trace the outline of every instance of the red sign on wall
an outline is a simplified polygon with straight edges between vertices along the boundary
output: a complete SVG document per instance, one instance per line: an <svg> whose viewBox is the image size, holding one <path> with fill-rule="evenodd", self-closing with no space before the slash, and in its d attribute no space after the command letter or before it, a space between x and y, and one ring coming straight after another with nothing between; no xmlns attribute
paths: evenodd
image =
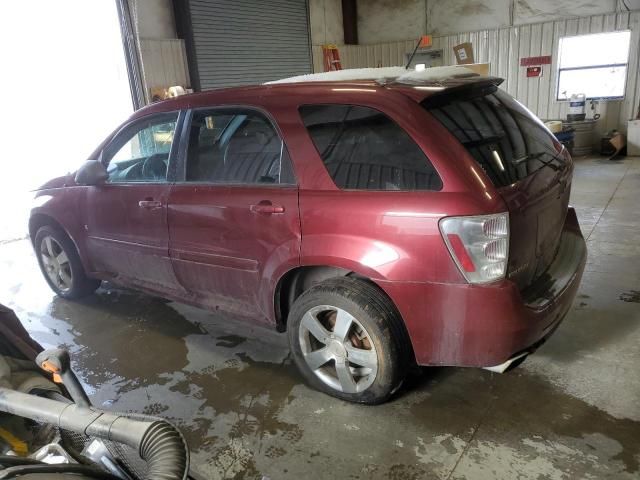
<svg viewBox="0 0 640 480"><path fill-rule="evenodd" d="M551 64L551 56L547 56L527 57L520 59L520 66L531 66L538 65Z"/></svg>
<svg viewBox="0 0 640 480"><path fill-rule="evenodd" d="M540 66L529 66L531 67L527 67L526 74L527 77L540 77L542 74L542 67Z"/></svg>

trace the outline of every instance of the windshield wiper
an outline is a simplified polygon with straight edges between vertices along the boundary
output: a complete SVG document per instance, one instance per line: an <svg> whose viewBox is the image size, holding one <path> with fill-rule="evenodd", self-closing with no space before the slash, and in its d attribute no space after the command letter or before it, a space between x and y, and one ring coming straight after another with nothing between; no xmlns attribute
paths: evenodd
<svg viewBox="0 0 640 480"><path fill-rule="evenodd" d="M522 163L532 160L536 160L545 155L553 157L547 161L541 160L542 165L550 168L554 170L560 170L560 166L551 163L558 160L561 166L565 162L561 160L561 156L562 150L554 155L548 152L539 152L533 153L517 159L512 160L512 165L516 166Z"/></svg>
<svg viewBox="0 0 640 480"><path fill-rule="evenodd" d="M515 158L510 162L514 165L518 165L527 161L537 159L544 155L545 155L549 154L546 152L538 152L530 154L529 154L522 157L515 159Z"/></svg>

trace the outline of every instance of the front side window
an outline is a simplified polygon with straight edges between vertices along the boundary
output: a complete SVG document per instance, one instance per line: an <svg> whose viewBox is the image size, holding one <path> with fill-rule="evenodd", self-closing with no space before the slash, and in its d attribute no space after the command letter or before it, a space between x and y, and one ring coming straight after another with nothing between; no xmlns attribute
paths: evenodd
<svg viewBox="0 0 640 480"><path fill-rule="evenodd" d="M307 105L300 108L301 117L324 164L336 185L342 189L365 190L439 190L443 187L441 180L434 168L421 149L401 127L383 113L368 107L348 105Z"/></svg>
<svg viewBox="0 0 640 480"><path fill-rule="evenodd" d="M251 110L220 108L222 109L198 110L193 112L190 128L185 178L187 182L198 182L222 184L250 184L259 185L294 184L293 175L287 151L282 140L269 120L261 113Z"/></svg>
<svg viewBox="0 0 640 480"><path fill-rule="evenodd" d="M612 32L566 37L560 39L559 48L557 100L569 100L573 94L583 94L589 99L619 99L624 97L628 62L630 39L630 31Z"/></svg>
<svg viewBox="0 0 640 480"><path fill-rule="evenodd" d="M133 182L166 182L170 154L173 142L178 116L178 112L155 116L138 123L121 133L107 149L107 162L108 182L112 183Z"/></svg>

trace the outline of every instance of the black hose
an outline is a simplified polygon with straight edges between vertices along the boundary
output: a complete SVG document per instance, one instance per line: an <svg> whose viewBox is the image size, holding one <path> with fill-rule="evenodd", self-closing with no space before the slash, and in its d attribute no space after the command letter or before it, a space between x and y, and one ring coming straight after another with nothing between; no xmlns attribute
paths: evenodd
<svg viewBox="0 0 640 480"><path fill-rule="evenodd" d="M97 468L84 465L70 464L41 464L39 465L30 465L16 466L2 470L0 470L0 480L8 479L30 474L44 474L48 473L57 474L81 474L99 480L122 480L111 474Z"/></svg>
<svg viewBox="0 0 640 480"><path fill-rule="evenodd" d="M15 456L5 455L0 455L0 467L8 467L20 465L36 465L43 464L43 462L29 458Z"/></svg>
<svg viewBox="0 0 640 480"><path fill-rule="evenodd" d="M179 431L170 424L162 421L155 422L147 429L141 442L139 451L141 458L147 462L148 468L146 478L157 480L180 480L184 478L187 470L187 464L188 458L185 454L185 444L182 436Z"/></svg>

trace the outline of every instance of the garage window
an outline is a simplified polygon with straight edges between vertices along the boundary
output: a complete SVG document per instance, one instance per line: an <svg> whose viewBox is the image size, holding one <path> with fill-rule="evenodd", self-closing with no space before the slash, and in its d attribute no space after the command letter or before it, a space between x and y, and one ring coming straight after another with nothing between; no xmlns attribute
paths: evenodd
<svg viewBox="0 0 640 480"><path fill-rule="evenodd" d="M347 105L307 105L300 108L301 117L324 164L336 185L343 189L366 190L439 190L443 187L441 180L434 168L421 149L401 127L383 113L368 107Z"/></svg>
<svg viewBox="0 0 640 480"><path fill-rule="evenodd" d="M585 94L587 99L619 99L624 98L627 72L630 38L630 31L612 32L560 38L559 49L557 100L569 100L572 94Z"/></svg>

